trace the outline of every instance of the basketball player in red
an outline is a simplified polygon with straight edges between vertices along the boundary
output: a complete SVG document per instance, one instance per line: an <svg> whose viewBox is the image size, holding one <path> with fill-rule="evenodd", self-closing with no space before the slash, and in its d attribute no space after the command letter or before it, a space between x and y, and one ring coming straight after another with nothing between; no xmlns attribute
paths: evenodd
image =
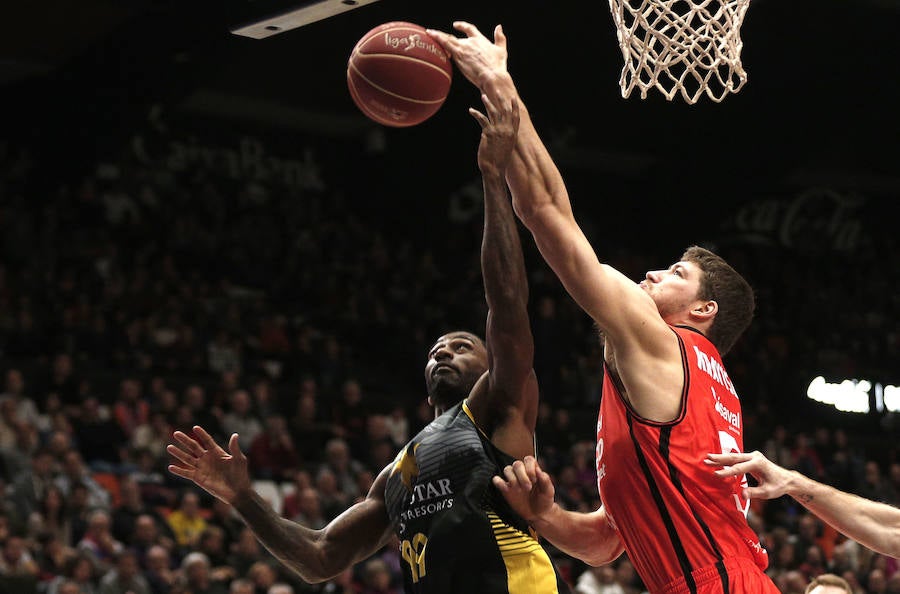
<svg viewBox="0 0 900 594"><path fill-rule="evenodd" d="M536 131L506 67L506 37L498 25L492 42L469 23L454 23L462 38L435 31L428 32L449 52L461 73L499 106L515 99L520 107L520 125L514 155L506 174L516 213L532 233L542 255L580 306L593 318L603 334L605 367L597 435L597 466L601 508L590 514L568 512L553 502L553 484L531 456L506 467L494 481L512 505L543 536L564 551L594 566L610 562L625 550L650 593L777 593L777 587L764 573L768 557L746 520L748 502L742 495L743 476L724 483L703 463L708 452L735 452L743 449L743 428L740 401L721 360L749 324L754 310L753 291L745 280L717 255L698 247L689 247L677 262L666 268L649 272L638 284L599 260L574 217L563 179Z"/></svg>

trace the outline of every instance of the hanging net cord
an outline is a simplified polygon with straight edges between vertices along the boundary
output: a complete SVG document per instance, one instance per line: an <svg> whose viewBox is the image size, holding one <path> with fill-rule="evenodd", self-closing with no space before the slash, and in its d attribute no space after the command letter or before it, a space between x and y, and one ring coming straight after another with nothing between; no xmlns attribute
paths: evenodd
<svg viewBox="0 0 900 594"><path fill-rule="evenodd" d="M640 90L641 98L645 99L649 89L656 88L670 101L679 93L687 103L693 104L705 93L712 101L719 102L728 94L738 92L748 79L741 64L740 57L742 46L740 30L750 0L608 0L617 30L617 36L625 62L620 79L621 95L627 99L636 86Z"/></svg>

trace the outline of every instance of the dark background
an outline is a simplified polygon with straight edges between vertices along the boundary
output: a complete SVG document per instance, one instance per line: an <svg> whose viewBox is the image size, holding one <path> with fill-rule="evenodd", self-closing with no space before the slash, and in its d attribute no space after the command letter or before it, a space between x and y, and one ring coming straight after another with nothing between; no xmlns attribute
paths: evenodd
<svg viewBox="0 0 900 594"><path fill-rule="evenodd" d="M664 266L690 242L731 250L760 294L760 334L788 326L806 339L802 379L818 368L833 381L855 375L900 384L887 344L896 350L896 231L894 207L900 185L897 165L900 92L896 66L900 5L888 1L753 0L743 28L743 62L750 79L742 91L718 104L703 99L694 107L652 95L646 100L621 98L617 84L622 60L606 5L520 1L430 3L386 0L260 41L234 36L230 28L299 6L285 1L173 2L91 0L75 4L60 2L23 3L4 8L0 78L3 100L2 126L7 142L32 145L43 168L30 181L33 191L82 174L104 160L164 161L176 145L190 154L183 167L208 159L227 159L208 147L238 151L248 137L262 142L268 156L303 161L311 149L326 184L345 193L348 205L372 228L434 247L460 227L477 230L478 187L475 157L478 129L465 110L479 101L474 89L457 75L446 103L432 119L411 129L385 129L365 119L352 103L345 84L346 60L355 42L369 29L388 20L404 20L449 31L454 19L470 20L486 32L502 22L510 41L509 67L540 131L564 173L578 217L600 255L636 276L649 266ZM860 345L852 363L823 369L813 352L827 334L830 346ZM861 326L854 316L875 309L878 321ZM760 339L746 348L768 348ZM789 391L804 386L798 378Z"/></svg>

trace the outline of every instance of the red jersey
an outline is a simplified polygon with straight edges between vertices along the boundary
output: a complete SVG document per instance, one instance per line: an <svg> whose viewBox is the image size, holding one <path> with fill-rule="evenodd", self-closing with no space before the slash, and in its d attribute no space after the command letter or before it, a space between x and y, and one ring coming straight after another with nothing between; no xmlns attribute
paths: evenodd
<svg viewBox="0 0 900 594"><path fill-rule="evenodd" d="M699 332L677 326L685 379L680 412L674 421L662 423L642 419L626 402L609 370L605 369L598 425L597 464L599 493L611 524L620 536L629 558L651 594L688 592L709 594L778 593L776 586L763 572L768 563L767 554L745 519L750 503L739 495L747 477L722 480L703 461L709 452L738 452L743 450L742 418L739 399L713 344Z"/></svg>

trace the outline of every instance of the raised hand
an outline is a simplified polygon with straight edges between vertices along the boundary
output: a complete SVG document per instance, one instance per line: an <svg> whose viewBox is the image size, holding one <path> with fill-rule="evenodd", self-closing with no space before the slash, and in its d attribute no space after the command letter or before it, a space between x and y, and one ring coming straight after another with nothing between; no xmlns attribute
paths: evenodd
<svg viewBox="0 0 900 594"><path fill-rule="evenodd" d="M532 524L550 511L554 504L555 490L549 475L541 469L536 459L531 456L526 456L523 460L514 462L503 469L503 477L493 476L493 483L516 513Z"/></svg>
<svg viewBox="0 0 900 594"><path fill-rule="evenodd" d="M745 488L742 494L745 499L771 499L779 497L787 493L793 476L792 472L775 464L769 460L760 452L755 451L748 453L736 453L708 454L705 463L711 466L723 466L714 473L720 477L725 478L750 474L757 480L758 486Z"/></svg>
<svg viewBox="0 0 900 594"><path fill-rule="evenodd" d="M484 174L503 175L508 164L516 143L519 120L519 111L516 99L511 99L507 101L500 99L497 106L483 93L481 97L484 104L487 115L473 108L469 108L469 112L478 122L482 129L482 133L478 151L478 161L479 167Z"/></svg>
<svg viewBox="0 0 900 594"><path fill-rule="evenodd" d="M230 438L227 451L220 447L210 435L201 426L193 426L194 438L180 431L176 431L172 436L177 443L167 445L167 452L177 461L167 467L174 474L192 481L207 492L226 503L233 505L237 494L251 489L251 483L247 466L247 461L238 444L238 434L233 434Z"/></svg>
<svg viewBox="0 0 900 594"><path fill-rule="evenodd" d="M494 42L490 41L473 25L467 22L457 21L452 25L455 29L465 34L465 37L458 37L436 30L428 29L427 33L449 53L460 72L472 83L481 90L490 77L507 72L507 41L501 25L497 25L494 30Z"/></svg>

